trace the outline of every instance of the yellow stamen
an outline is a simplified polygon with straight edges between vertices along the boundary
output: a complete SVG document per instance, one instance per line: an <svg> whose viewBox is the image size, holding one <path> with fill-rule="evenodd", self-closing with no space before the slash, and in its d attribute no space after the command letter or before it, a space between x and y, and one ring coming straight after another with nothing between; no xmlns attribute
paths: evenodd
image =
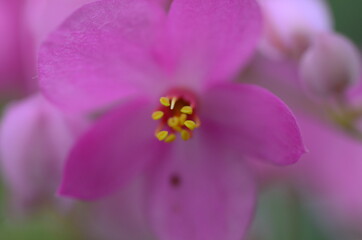
<svg viewBox="0 0 362 240"><path fill-rule="evenodd" d="M155 111L154 113L153 111L152 118L152 119L157 120L161 119L164 115L164 112L160 111Z"/></svg>
<svg viewBox="0 0 362 240"><path fill-rule="evenodd" d="M172 130L179 132L181 132L183 130L180 126L176 126L171 128L174 129Z"/></svg>
<svg viewBox="0 0 362 240"><path fill-rule="evenodd" d="M188 120L184 122L184 125L191 130L194 130L196 127L196 123L195 122L191 120Z"/></svg>
<svg viewBox="0 0 362 240"><path fill-rule="evenodd" d="M186 130L182 130L181 133L181 138L185 141L189 140L191 137L191 136L190 132Z"/></svg>
<svg viewBox="0 0 362 240"><path fill-rule="evenodd" d="M166 141L167 143L172 142L176 139L176 135L175 134L171 134L165 139L165 143Z"/></svg>
<svg viewBox="0 0 362 240"><path fill-rule="evenodd" d="M163 106L168 107L170 106L170 99L166 97L161 97L160 100L160 102Z"/></svg>
<svg viewBox="0 0 362 240"><path fill-rule="evenodd" d="M187 116L186 114L181 114L179 118L180 123L181 127L182 125L183 127L185 120L186 122Z"/></svg>
<svg viewBox="0 0 362 240"><path fill-rule="evenodd" d="M175 106L177 99L176 97L173 97L171 101L171 105L170 109L173 110Z"/></svg>
<svg viewBox="0 0 362 240"><path fill-rule="evenodd" d="M193 112L193 108L190 106L186 106L182 107L180 111L183 113L191 115Z"/></svg>
<svg viewBox="0 0 362 240"><path fill-rule="evenodd" d="M179 122L179 119L176 117L172 117L168 119L168 126L170 126L172 128L178 126Z"/></svg>
<svg viewBox="0 0 362 240"><path fill-rule="evenodd" d="M157 139L160 141L162 141L166 139L168 135L168 131L159 131L161 132L157 132L156 135Z"/></svg>

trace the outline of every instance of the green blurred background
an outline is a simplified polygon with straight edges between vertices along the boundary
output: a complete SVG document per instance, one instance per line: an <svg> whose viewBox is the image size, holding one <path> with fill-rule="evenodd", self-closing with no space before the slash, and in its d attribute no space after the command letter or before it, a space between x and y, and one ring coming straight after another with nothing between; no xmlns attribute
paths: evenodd
<svg viewBox="0 0 362 240"><path fill-rule="evenodd" d="M253 225L254 229L258 229L258 231L252 231L251 240L330 240L326 233L315 221L311 214L307 211L303 205L291 199L286 191L283 187L278 187L263 194L260 199L257 214L257 218ZM72 240L72 234L66 231L62 222L56 215L48 212L39 213L30 219L22 221L11 219L6 215L9 209L6 209L4 188L0 188L0 240L41 240L45 239L52 240ZM353 40L360 47L362 47L362 16L361 12L362 8L362 0L329 0L335 19L335 26L338 32L345 34Z"/></svg>
<svg viewBox="0 0 362 240"><path fill-rule="evenodd" d="M356 42L359 47L362 47L362 13L361 15L362 7L362 0L329 0L330 5L332 9L335 20L335 24L337 31L342 33L348 36Z"/></svg>

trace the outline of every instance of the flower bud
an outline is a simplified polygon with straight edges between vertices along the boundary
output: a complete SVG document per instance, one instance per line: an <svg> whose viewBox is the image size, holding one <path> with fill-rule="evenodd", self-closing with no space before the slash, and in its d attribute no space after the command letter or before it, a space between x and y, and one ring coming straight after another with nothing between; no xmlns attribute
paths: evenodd
<svg viewBox="0 0 362 240"><path fill-rule="evenodd" d="M40 96L34 96L30 98L10 105L5 111L1 125L0 140L1 161L4 180L12 193L14 207L18 210L29 210L32 208L55 200L55 193L60 181L62 165L69 150L74 140L86 125L83 120L70 118L66 116L47 102Z"/></svg>
<svg viewBox="0 0 362 240"><path fill-rule="evenodd" d="M261 52L266 55L273 58L290 57L299 58L309 45L313 37L316 33L330 31L332 28L332 22L329 10L324 0L259 0L264 16L264 35L260 47Z"/></svg>
<svg viewBox="0 0 362 240"><path fill-rule="evenodd" d="M350 40L338 34L328 34L324 33L317 36L314 42L302 58L300 64L300 74L306 88L306 90L315 96L324 98L343 94L347 89L358 81L361 75L359 51Z"/></svg>

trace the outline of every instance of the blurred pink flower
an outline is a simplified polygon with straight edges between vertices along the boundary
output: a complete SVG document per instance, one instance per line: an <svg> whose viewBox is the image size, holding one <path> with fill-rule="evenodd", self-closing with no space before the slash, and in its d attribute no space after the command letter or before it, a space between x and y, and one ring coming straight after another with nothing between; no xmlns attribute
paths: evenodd
<svg viewBox="0 0 362 240"><path fill-rule="evenodd" d="M49 200L54 200L56 189L60 182L61 172L62 166L71 145L75 139L86 126L85 121L77 118L67 116L56 109L40 96L37 95L32 97L12 104L7 107L5 111L1 126L0 139L0 145L2 169L5 180L8 184L13 194L14 206L27 209L43 203Z"/></svg>
<svg viewBox="0 0 362 240"><path fill-rule="evenodd" d="M91 111L113 106L112 110L99 119L95 125L79 140L71 152L65 167L60 194L88 200L103 197L127 185L133 178L142 173L147 179L145 210L155 233L161 239L240 239L249 223L255 199L255 188L252 179L242 161L243 157L250 156L281 165L294 163L305 152L295 119L284 103L266 90L252 85L231 83L232 76L248 61L256 46L260 29L260 15L258 7L253 0L233 0L226 2L215 0L204 1L196 0L173 1L168 13L158 5L146 0L133 1L129 0L117 1L109 0L92 3L83 7L65 21L42 46L39 63L39 71L42 90L50 99L66 110L79 111Z"/></svg>
<svg viewBox="0 0 362 240"><path fill-rule="evenodd" d="M264 16L265 21L264 30L264 35L261 44L261 51L268 56L273 58L288 57L300 57L313 39L316 33L324 32L328 32L332 30L332 19L327 5L324 0L259 0Z"/></svg>
<svg viewBox="0 0 362 240"><path fill-rule="evenodd" d="M339 97L346 93L346 91L358 82L361 76L361 68L360 53L359 51L350 40L339 34L323 33L316 35L315 39L308 50L305 53L301 59L300 68L300 74L307 91L311 93L312 96L323 98Z"/></svg>
<svg viewBox="0 0 362 240"><path fill-rule="evenodd" d="M362 232L360 227L362 223L362 157L362 143L348 136L344 133L330 125L307 116L299 115L298 119L301 125L302 134L310 153L304 156L302 161L288 169L288 174L305 195L316 208L320 214L320 218L336 227L347 229L354 229Z"/></svg>
<svg viewBox="0 0 362 240"><path fill-rule="evenodd" d="M343 229L354 229L361 232L362 214L362 143L346 134L328 119L325 113L325 105L315 104L301 89L298 73L298 65L288 62L278 62L259 58L248 73L248 79L270 89L284 100L295 112L305 144L309 153L304 155L298 163L285 168L279 168L258 163L252 168L262 184L270 188L278 181L289 185L298 192L304 204L315 207L316 217L323 220L325 225L330 225L339 232Z"/></svg>

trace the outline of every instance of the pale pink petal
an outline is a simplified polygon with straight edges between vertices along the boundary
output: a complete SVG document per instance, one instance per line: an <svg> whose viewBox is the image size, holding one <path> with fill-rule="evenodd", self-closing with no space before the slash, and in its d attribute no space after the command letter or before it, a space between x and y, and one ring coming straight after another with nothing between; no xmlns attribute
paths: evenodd
<svg viewBox="0 0 362 240"><path fill-rule="evenodd" d="M106 0L92 3L85 5L68 18L47 40L41 48L39 60L39 75L41 88L48 98L63 107L80 110L87 110L103 106L141 89L153 92L161 87L162 78L159 67L153 53L152 46L156 40L160 26L164 21L165 11L155 4L145 0L134 1L130 0L119 1L115 0Z"/></svg>
<svg viewBox="0 0 362 240"><path fill-rule="evenodd" d="M53 106L48 103L41 97L37 95L25 100L11 104L5 111L3 120L1 126L0 139L1 161L4 179L13 194L14 198L13 204L17 207L34 207L34 205L40 204L49 199L53 201L56 190L60 182L62 167L69 150L76 138L85 128L87 124L81 119L66 116Z"/></svg>
<svg viewBox="0 0 362 240"><path fill-rule="evenodd" d="M152 109L151 103L143 99L138 99L121 106L107 114L101 119L85 134L81 137L72 150L67 160L63 176L63 180L60 191L61 195L90 200L102 197L118 189L134 176L140 173L143 168L159 157L159 143L154 134L157 123L151 119Z"/></svg>
<svg viewBox="0 0 362 240"><path fill-rule="evenodd" d="M226 80L232 75L236 73L248 60L252 54L258 39L261 28L261 20L259 8L257 4L254 0L231 0L227 1L213 0L204 1L202 0L174 0L169 11L168 26L169 26L172 49L168 52L169 56L174 55L177 76L177 80L183 84L187 83L194 84L203 81L215 81Z"/></svg>
<svg viewBox="0 0 362 240"><path fill-rule="evenodd" d="M324 0L259 0L261 8L263 12L265 21L264 34L261 44L261 51L265 54L271 57L299 57L309 45L315 34L321 32L327 32L332 30L333 28L332 18L328 6Z"/></svg>
<svg viewBox="0 0 362 240"><path fill-rule="evenodd" d="M242 154L246 154L263 160L282 165L296 162L305 151L300 132L294 116L286 105L278 98L271 93L264 89L256 86L244 84L223 84L212 88L207 91L203 100L200 116L214 125L215 131L220 132L220 138L225 138L225 143L233 148L238 149Z"/></svg>
<svg viewBox="0 0 362 240"><path fill-rule="evenodd" d="M150 219L156 233L160 240L234 240L242 239L249 224L253 213L255 201L255 187L246 168L241 163L240 159L221 150L217 142L207 140L210 136L207 131L203 133L200 132L187 142L177 141L172 152L158 168L153 169L150 197Z"/></svg>
<svg viewBox="0 0 362 240"><path fill-rule="evenodd" d="M323 122L310 118L305 115L299 114L298 117L304 138L310 153L305 155L297 165L292 166L286 174L297 183L297 187L310 195L303 195L308 198L312 197L313 205L317 205L317 209L323 212L323 215L328 217L327 221L334 224L339 227L353 227L357 230L361 230L360 225L362 221L362 160L362 147L361 142L350 137L341 131Z"/></svg>
<svg viewBox="0 0 362 240"><path fill-rule="evenodd" d="M339 34L317 34L313 43L302 58L300 64L300 72L302 79L307 91L314 97L326 98L340 95L345 93L347 89L356 84L360 80L361 74L361 67L360 54L358 48L347 38Z"/></svg>

